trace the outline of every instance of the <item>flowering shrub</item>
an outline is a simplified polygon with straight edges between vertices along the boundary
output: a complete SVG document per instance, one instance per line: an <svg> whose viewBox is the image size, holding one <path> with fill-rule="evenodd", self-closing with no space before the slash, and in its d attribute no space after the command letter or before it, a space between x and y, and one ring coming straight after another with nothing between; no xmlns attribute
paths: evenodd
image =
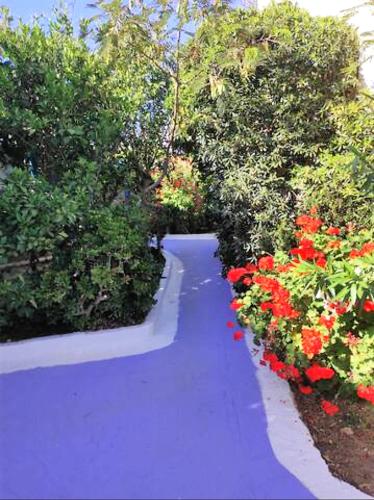
<svg viewBox="0 0 374 500"><path fill-rule="evenodd" d="M182 66L182 79L186 84L182 85L181 94L183 109L182 123L188 145L202 173L213 178L213 195L222 219L218 227L219 255L225 267L239 264L253 255L287 249L291 241L292 228L290 223L294 217L295 196L302 188L291 188L290 183L297 165L301 165L300 182L302 177L302 168L309 166L312 178L321 152L330 145L337 127L330 117L330 107L339 104L344 108L355 99L359 58L359 43L356 35L344 20L312 16L293 2L273 2L264 9L232 9L220 16L208 16L198 28L193 39L185 46L187 55ZM331 188L327 181L324 186L324 194ZM348 202L348 194L344 184L344 200Z"/></svg>
<svg viewBox="0 0 374 500"><path fill-rule="evenodd" d="M163 209L162 218L158 217L157 223L165 225L168 232L175 233L188 233L198 232L205 229L207 221L206 222L207 208L205 202L205 187L198 172L193 166L191 162L188 158L174 157L172 161L172 167L169 171L167 177L164 178L157 192L157 198L158 202ZM152 176L156 180L160 175L160 171L155 169Z"/></svg>
<svg viewBox="0 0 374 500"><path fill-rule="evenodd" d="M239 293L230 306L237 312L240 323L251 326L257 341L263 340L265 346L265 352L261 363L269 366L279 377L293 381L302 393L310 394L316 391L325 397L343 393L348 394L356 391L357 396L374 403L374 242L370 241L371 234L367 231L353 232L350 227L328 227L316 216L316 209L312 209L311 213L297 218L296 223L300 229L296 233L298 244L287 253L278 251L274 256L262 256L256 265L252 264L229 270L227 277ZM326 413L333 415L339 410L335 405L323 399L322 407Z"/></svg>

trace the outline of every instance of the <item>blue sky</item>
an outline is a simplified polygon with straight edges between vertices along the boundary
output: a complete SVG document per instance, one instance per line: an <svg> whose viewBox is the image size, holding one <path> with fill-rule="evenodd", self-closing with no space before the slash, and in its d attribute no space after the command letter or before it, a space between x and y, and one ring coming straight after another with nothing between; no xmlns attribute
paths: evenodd
<svg viewBox="0 0 374 500"><path fill-rule="evenodd" d="M61 0L0 0L0 4L10 8L12 14L15 19L20 18L25 22L30 22L35 14L44 14L49 16L53 13L53 8L61 5ZM95 10L87 7L88 0L67 0L63 3L68 6L70 12L72 13L75 25L78 25L80 17L89 17L93 15Z"/></svg>

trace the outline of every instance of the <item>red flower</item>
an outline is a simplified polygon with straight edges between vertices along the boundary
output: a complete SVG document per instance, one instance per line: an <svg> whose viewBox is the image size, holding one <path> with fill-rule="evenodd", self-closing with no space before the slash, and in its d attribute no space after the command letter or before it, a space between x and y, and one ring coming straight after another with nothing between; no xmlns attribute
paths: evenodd
<svg viewBox="0 0 374 500"><path fill-rule="evenodd" d="M273 310L273 315L278 318L282 317L291 319L295 319L299 317L300 313L294 309L293 308L289 303L275 303L276 304L273 304L272 312Z"/></svg>
<svg viewBox="0 0 374 500"><path fill-rule="evenodd" d="M321 405L322 408L325 413L330 416L333 416L339 412L340 410L339 406L336 405L328 401L324 400L322 400Z"/></svg>
<svg viewBox="0 0 374 500"><path fill-rule="evenodd" d="M227 278L231 283L235 283L240 280L243 276L244 275L248 274L248 273L247 269L242 267L243 268L232 268L227 274Z"/></svg>
<svg viewBox="0 0 374 500"><path fill-rule="evenodd" d="M353 258L362 257L373 252L374 250L374 242L367 242L369 243L365 243L360 250L354 249L349 253L350 258Z"/></svg>
<svg viewBox="0 0 374 500"><path fill-rule="evenodd" d="M296 218L296 224L302 227L305 232L310 233L316 233L322 225L322 221L319 219L311 217L307 215L302 215Z"/></svg>
<svg viewBox="0 0 374 500"><path fill-rule="evenodd" d="M235 311L239 309L243 306L243 303L239 302L238 302L236 298L234 298L230 305L230 308Z"/></svg>
<svg viewBox="0 0 374 500"><path fill-rule="evenodd" d="M374 405L374 386L365 386L361 384L362 385L359 385L357 389L357 396L368 401L372 404Z"/></svg>
<svg viewBox="0 0 374 500"><path fill-rule="evenodd" d="M278 358L276 354L269 351L264 351L264 353L262 359L266 362L273 363L276 361L278 361Z"/></svg>
<svg viewBox="0 0 374 500"><path fill-rule="evenodd" d="M243 284L246 286L250 286L252 283L252 279L249 277L247 277L243 279Z"/></svg>
<svg viewBox="0 0 374 500"><path fill-rule="evenodd" d="M286 265L281 265L277 266L277 272L281 273L290 271L290 270L294 268L295 264L291 262L292 263L284 264Z"/></svg>
<svg viewBox="0 0 374 500"><path fill-rule="evenodd" d="M299 313L295 310L294 310L289 302L290 294L287 290L283 288L279 282L275 279L260 275L254 277L253 281L260 286L263 290L267 292L271 292L272 298L273 303L269 302L265 302L260 306L263 312L264 311L271 309L275 317L283 317L292 319L298 317Z"/></svg>
<svg viewBox="0 0 374 500"><path fill-rule="evenodd" d="M333 240L329 242L327 246L329 248L340 248L341 246L341 241L339 240Z"/></svg>
<svg viewBox="0 0 374 500"><path fill-rule="evenodd" d="M332 329L336 320L337 319L333 316L328 317L324 316L321 316L318 323L324 326L328 329Z"/></svg>
<svg viewBox="0 0 374 500"><path fill-rule="evenodd" d="M287 376L288 379L294 379L296 380L300 378L301 376L300 372L293 364L286 366L285 372Z"/></svg>
<svg viewBox="0 0 374 500"><path fill-rule="evenodd" d="M253 282L259 285L263 291L271 292L276 290L280 288L280 283L275 279L264 276L258 275L253 278Z"/></svg>
<svg viewBox="0 0 374 500"><path fill-rule="evenodd" d="M226 326L229 328L233 328L235 325L236 324L232 321L227 321Z"/></svg>
<svg viewBox="0 0 374 500"><path fill-rule="evenodd" d="M327 263L326 259L322 257L321 257L316 260L316 265L322 268L325 268Z"/></svg>
<svg viewBox="0 0 374 500"><path fill-rule="evenodd" d="M368 299L368 300L365 301L363 305L363 308L365 312L374 312L374 301Z"/></svg>
<svg viewBox="0 0 374 500"><path fill-rule="evenodd" d="M284 369L286 366L284 362L278 360L273 362L270 365L270 369L275 372L277 372Z"/></svg>
<svg viewBox="0 0 374 500"><path fill-rule="evenodd" d="M321 252L316 250L313 246L313 241L305 238L299 241L299 247L290 250L290 255L297 255L303 260L311 260L315 259L324 258L324 254Z"/></svg>
<svg viewBox="0 0 374 500"><path fill-rule="evenodd" d="M278 360L277 360L270 363L270 369L275 372L276 372L278 377L282 379L287 380L291 379L298 380L301 376L299 370L293 365L288 365Z"/></svg>
<svg viewBox="0 0 374 500"><path fill-rule="evenodd" d="M243 339L245 336L243 332L239 330L239 331L234 332L233 337L233 338L235 341L239 341Z"/></svg>
<svg viewBox="0 0 374 500"><path fill-rule="evenodd" d="M364 244L361 251L362 251L363 255L371 253L374 251L374 242L368 242Z"/></svg>
<svg viewBox="0 0 374 500"><path fill-rule="evenodd" d="M308 238L304 238L300 240L299 245L302 248L313 248L314 243L313 240L307 239Z"/></svg>
<svg viewBox="0 0 374 500"><path fill-rule="evenodd" d="M313 393L313 391L312 387L309 386L299 385L298 388L301 393L307 395L309 395Z"/></svg>
<svg viewBox="0 0 374 500"><path fill-rule="evenodd" d="M264 271L268 270L270 271L274 269L274 260L272 256L267 256L259 259L258 265L260 270Z"/></svg>
<svg viewBox="0 0 374 500"><path fill-rule="evenodd" d="M323 347L322 339L321 334L318 330L311 328L302 328L302 346L304 354L308 356L308 358L312 358L316 355L320 353Z"/></svg>
<svg viewBox="0 0 374 500"><path fill-rule="evenodd" d="M333 378L336 372L332 369L327 367L323 367L317 364L314 364L305 371L305 373L311 382L315 382L319 380L325 379L327 380Z"/></svg>
<svg viewBox="0 0 374 500"><path fill-rule="evenodd" d="M249 263L247 263L245 267L248 273L251 274L256 273L258 270L257 266L253 264Z"/></svg>
<svg viewBox="0 0 374 500"><path fill-rule="evenodd" d="M273 290L272 291L272 296L274 301L283 301L281 302L288 301L290 298L290 292L281 285Z"/></svg>
<svg viewBox="0 0 374 500"><path fill-rule="evenodd" d="M331 303L330 305L330 309L334 310L337 315L342 315L346 313L348 308L347 304L336 302L338 303Z"/></svg>
<svg viewBox="0 0 374 500"><path fill-rule="evenodd" d="M273 304L270 302L264 302L260 304L260 307L263 312L267 312L266 311L273 308Z"/></svg>
<svg viewBox="0 0 374 500"><path fill-rule="evenodd" d="M318 207L317 206L313 206L310 210L309 213L312 215L316 215L318 210Z"/></svg>
<svg viewBox="0 0 374 500"><path fill-rule="evenodd" d="M349 255L350 258L355 258L363 256L361 255L361 251L359 250L354 249L352 250L351 251Z"/></svg>
<svg viewBox="0 0 374 500"><path fill-rule="evenodd" d="M340 229L336 227L329 227L326 232L326 234L330 235L334 235L336 236L340 234Z"/></svg>

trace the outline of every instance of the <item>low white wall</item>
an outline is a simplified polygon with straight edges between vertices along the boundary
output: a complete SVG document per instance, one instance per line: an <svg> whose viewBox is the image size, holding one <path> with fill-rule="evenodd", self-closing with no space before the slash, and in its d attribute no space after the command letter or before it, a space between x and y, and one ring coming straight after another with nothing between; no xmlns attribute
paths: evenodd
<svg viewBox="0 0 374 500"><path fill-rule="evenodd" d="M0 344L0 374L35 368L74 364L115 358L145 353L168 346L173 342L177 330L180 292L183 274L183 266L180 260L168 252L164 252L166 262L159 290L155 296L157 303L148 315L144 323L135 326L88 332L79 332L70 334L49 336L26 340L12 343Z"/></svg>

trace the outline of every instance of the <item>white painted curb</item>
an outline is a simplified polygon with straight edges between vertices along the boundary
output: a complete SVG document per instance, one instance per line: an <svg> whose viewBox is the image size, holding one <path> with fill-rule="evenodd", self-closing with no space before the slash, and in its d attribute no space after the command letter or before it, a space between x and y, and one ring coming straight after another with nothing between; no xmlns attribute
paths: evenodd
<svg viewBox="0 0 374 500"><path fill-rule="evenodd" d="M74 364L122 357L145 353L168 346L172 343L177 331L180 292L184 270L181 261L176 257L168 252L163 252L166 261L160 287L155 296L156 304L142 324L134 326L103 330L42 337L13 343L0 344L0 374L35 368Z"/></svg>
<svg viewBox="0 0 374 500"><path fill-rule="evenodd" d="M319 451L314 445L310 432L302 420L296 407L291 390L287 382L277 377L267 368L260 364L264 349L255 345L253 341L253 333L249 331L246 335L246 344L251 354L251 358L256 370L256 376L260 386L267 420L268 435L273 450L279 462L300 480L311 493L321 500L345 500L368 499L372 498L349 484L333 476L329 470Z"/></svg>
<svg viewBox="0 0 374 500"><path fill-rule="evenodd" d="M288 382L278 377L266 367L260 364L264 351L264 345L258 346L253 341L254 335L249 328L245 336L246 344L250 353L252 363L254 364L256 377L259 383L267 421L267 428L269 440L277 460L288 470L319 500L364 500L373 498L347 483L333 476L319 451L315 446L309 430L301 419ZM231 287L232 297L236 296L233 287Z"/></svg>

